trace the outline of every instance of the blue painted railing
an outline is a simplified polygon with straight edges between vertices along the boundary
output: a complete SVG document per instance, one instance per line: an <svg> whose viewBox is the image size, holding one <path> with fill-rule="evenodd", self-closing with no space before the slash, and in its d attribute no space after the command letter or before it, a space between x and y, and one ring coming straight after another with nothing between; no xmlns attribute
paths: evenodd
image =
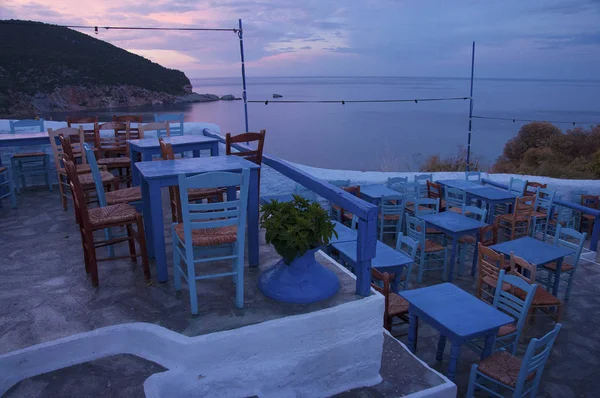
<svg viewBox="0 0 600 398"><path fill-rule="evenodd" d="M359 221L357 248L356 280L356 294L368 297L370 293L371 269L371 261L375 256L376 251L378 207L362 200L351 194L325 181L319 179L303 171L286 161L263 153L263 163L278 172L309 190L347 210L358 217ZM224 144L226 140L219 134L209 129L203 129L204 135L216 138ZM233 144L232 146L239 151L244 152L252 149L242 144Z"/></svg>
<svg viewBox="0 0 600 398"><path fill-rule="evenodd" d="M553 204L571 209L582 213L591 215L595 218L594 227L591 238L590 243L590 250L597 251L597 247L600 236L600 210L590 208L574 203L558 199L553 200ZM482 178L482 183L491 185L500 188L504 189L508 189L507 185L484 178Z"/></svg>

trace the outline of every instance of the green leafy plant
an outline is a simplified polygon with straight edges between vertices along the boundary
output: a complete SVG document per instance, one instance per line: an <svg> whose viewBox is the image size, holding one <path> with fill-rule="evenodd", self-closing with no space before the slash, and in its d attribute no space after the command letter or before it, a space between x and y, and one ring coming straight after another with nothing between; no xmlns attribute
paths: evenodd
<svg viewBox="0 0 600 398"><path fill-rule="evenodd" d="M290 264L295 258L303 255L309 250L328 244L332 236L337 234L326 210L321 207L318 203L310 201L298 195L293 195L293 201L287 202L282 202L275 200L262 206L261 226L266 229L266 242L273 245L278 254L282 256L286 264Z"/></svg>

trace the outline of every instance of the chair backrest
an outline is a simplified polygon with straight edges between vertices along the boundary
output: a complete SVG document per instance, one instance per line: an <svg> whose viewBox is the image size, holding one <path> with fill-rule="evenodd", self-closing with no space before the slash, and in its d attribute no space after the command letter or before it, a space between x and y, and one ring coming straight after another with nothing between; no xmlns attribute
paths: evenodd
<svg viewBox="0 0 600 398"><path fill-rule="evenodd" d="M535 264L532 264L520 257L516 256L511 251L510 256L510 270L511 274L517 276L528 284L532 285L535 281L537 268Z"/></svg>
<svg viewBox="0 0 600 398"><path fill-rule="evenodd" d="M266 130L262 130L258 133L248 132L233 136L229 133L226 134L226 155L233 155L240 156L261 166ZM232 144L239 143L253 142L257 140L257 146L256 150L241 152L232 152Z"/></svg>
<svg viewBox="0 0 600 398"><path fill-rule="evenodd" d="M63 155L63 149L59 137L61 136L69 138L69 139L73 154L70 154L74 157L82 153L82 163L86 164L86 158L82 152L81 142L85 142L83 129L80 125L78 128L72 128L66 127L55 130L48 128L48 135L52 149L56 170L60 169ZM72 136L76 136L76 143L71 142Z"/></svg>
<svg viewBox="0 0 600 398"><path fill-rule="evenodd" d="M381 197L379 205L382 221L379 226L383 229L385 225L384 220L386 215L398 215L398 222L401 227L402 223L402 217L404 213L405 209L405 203L403 195L389 195Z"/></svg>
<svg viewBox="0 0 600 398"><path fill-rule="evenodd" d="M414 201L414 212L416 217L419 217L423 215L430 214L435 214L439 212L440 199L422 198Z"/></svg>
<svg viewBox="0 0 600 398"><path fill-rule="evenodd" d="M9 121L10 129L11 133L15 133L19 130L24 130L27 132L32 132L38 129L40 133L44 131L44 119L37 119L39 120L31 119L22 119L24 120Z"/></svg>
<svg viewBox="0 0 600 398"><path fill-rule="evenodd" d="M67 124L67 127L77 127L82 126L84 133L85 142L94 145L96 144L96 140L95 136L96 126L98 123L98 116L90 117L75 117L67 116L66 120ZM91 128L85 129L83 124L92 124Z"/></svg>
<svg viewBox="0 0 600 398"><path fill-rule="evenodd" d="M76 218L79 222L82 228L86 230L90 230L89 214L83 191L76 168L75 164L64 156L61 160L65 167L68 182L72 195Z"/></svg>
<svg viewBox="0 0 600 398"><path fill-rule="evenodd" d="M140 115L113 115L112 121L116 122L125 123L129 122L129 139L139 139L144 137L140 135L139 128L143 121L142 116ZM117 130L117 134L124 134L125 132ZM136 123L135 128L131 123Z"/></svg>
<svg viewBox="0 0 600 398"><path fill-rule="evenodd" d="M492 224L486 225L479 228L479 241L483 246L488 247L497 244L498 238L498 223L496 219Z"/></svg>
<svg viewBox="0 0 600 398"><path fill-rule="evenodd" d="M173 185L169 187L170 204L171 208L172 219L173 223L180 222L182 209L180 200L179 185ZM163 160L174 160L175 158L174 152L170 143L165 143L162 138L159 138L159 142L161 151L161 155Z"/></svg>
<svg viewBox="0 0 600 398"><path fill-rule="evenodd" d="M404 184L408 182L408 178L406 177L388 177L386 184L387 187L395 190L394 186L397 184Z"/></svg>
<svg viewBox="0 0 600 398"><path fill-rule="evenodd" d="M594 195L581 195L581 205L587 207L595 209L600 209L600 196Z"/></svg>
<svg viewBox="0 0 600 398"><path fill-rule="evenodd" d="M102 156L105 153L127 153L127 141L129 138L129 122L116 122L112 121L100 124L96 124L96 146ZM102 131L110 131L113 133L102 135ZM118 131L126 131L124 135L118 133Z"/></svg>
<svg viewBox="0 0 600 398"><path fill-rule="evenodd" d="M399 233L396 240L396 250L402 252L413 259L415 259L419 243L419 242L408 236L406 236L401 233Z"/></svg>
<svg viewBox="0 0 600 398"><path fill-rule="evenodd" d="M478 242L478 280L481 281L485 276L489 277L495 286L499 277L500 272L503 267L504 261L504 256L485 246ZM478 294L482 293L478 290Z"/></svg>
<svg viewBox="0 0 600 398"><path fill-rule="evenodd" d="M544 184L533 181L527 181L524 193L524 196L535 196L537 192L538 188L547 188L547 184Z"/></svg>
<svg viewBox="0 0 600 398"><path fill-rule="evenodd" d="M515 204L513 212L513 218L525 217L529 220L533 212L533 206L535 198L531 197L519 197L515 199Z"/></svg>
<svg viewBox="0 0 600 398"><path fill-rule="evenodd" d="M157 131L157 138L160 138L159 131L164 130L167 132L162 136L170 136L170 128L168 122L154 122L152 123L142 124L138 124L139 136L140 140L141 139L145 138L147 132L152 131Z"/></svg>
<svg viewBox="0 0 600 398"><path fill-rule="evenodd" d="M343 190L355 196L360 198L360 186L356 185L357 186L348 186L342 187ZM346 210L340 207L339 221L343 222L344 218L344 212L346 212ZM333 202L330 201L330 205L333 210ZM311 192L313 191L308 191Z"/></svg>
<svg viewBox="0 0 600 398"><path fill-rule="evenodd" d="M467 217L472 218L478 221L483 225L485 224L487 214L487 210L486 209L482 209L475 206L462 205L462 214Z"/></svg>
<svg viewBox="0 0 600 398"><path fill-rule="evenodd" d="M572 266L576 268L578 265L585 242L587 237L587 233L581 233L572 228L566 228L559 224L558 224L556 228L555 236L553 241L554 245L570 248L575 251L575 254L568 256L569 261Z"/></svg>
<svg viewBox="0 0 600 398"><path fill-rule="evenodd" d="M392 189L400 193L404 196L407 201L412 201L418 199L420 196L420 183L416 182L408 183L394 183Z"/></svg>
<svg viewBox="0 0 600 398"><path fill-rule="evenodd" d="M385 300L384 315L384 328L388 328L392 325L387 325L388 319L389 301L391 281L393 280L392 276L386 272L382 273L375 269L376 268L371 268L371 274L372 280L371 287L383 295ZM380 282L381 286L377 283L373 283L374 280Z"/></svg>
<svg viewBox="0 0 600 398"><path fill-rule="evenodd" d="M421 174L419 175L415 175L414 178L414 182L419 184L418 187L418 194L420 198L424 198L428 197L428 189L427 182L433 180L433 175L431 174Z"/></svg>
<svg viewBox="0 0 600 398"><path fill-rule="evenodd" d="M184 113L176 114L170 113L172 114L154 114L154 122L168 122L170 129L170 136L177 136L184 135ZM166 130L158 130L157 133L159 137L166 135Z"/></svg>
<svg viewBox="0 0 600 398"><path fill-rule="evenodd" d="M441 185L438 184L430 181L427 181L428 197L433 199L437 198L441 199L442 197L442 192Z"/></svg>
<svg viewBox="0 0 600 398"><path fill-rule="evenodd" d="M235 256L243 255L245 248L245 235L250 173L250 169L244 168L241 173L223 172L210 172L189 176L182 174L178 175L180 201L182 209L181 218L184 228L185 253L188 258L193 258L193 251L192 231L197 230L236 226L237 230L237 252ZM202 203L189 203L188 189L219 188L221 187L240 187L239 199L222 202Z"/></svg>
<svg viewBox="0 0 600 398"><path fill-rule="evenodd" d="M515 343L512 350L513 356L516 351L520 335L527 317L537 288L537 284L531 284L514 275L507 274L505 270L501 270L499 274L498 281L492 306L514 318L516 322L517 332L515 339ZM523 300L513 294L514 288L520 289L526 292L525 300ZM511 288L507 290L503 289L504 284L509 284Z"/></svg>
<svg viewBox="0 0 600 398"><path fill-rule="evenodd" d="M548 189L544 187L536 188L535 196L534 211L538 211L543 210L549 215L552 207L556 192L556 191ZM527 191L525 196L529 196L527 193Z"/></svg>
<svg viewBox="0 0 600 398"><path fill-rule="evenodd" d="M94 152L91 148L87 142L83 145L85 152L86 157L88 160L88 162L94 182L98 200L100 207L104 207L107 205L106 200L103 182L102 181L99 168L96 160Z"/></svg>
<svg viewBox="0 0 600 398"><path fill-rule="evenodd" d="M426 225L424 221L416 217L411 216L407 214L406 217L406 230L407 236L418 242L423 251L425 247L426 235Z"/></svg>
<svg viewBox="0 0 600 398"><path fill-rule="evenodd" d="M511 177L509 182L508 189L509 192L519 196L523 196L526 188L527 182L527 180L523 180L512 177Z"/></svg>
<svg viewBox="0 0 600 398"><path fill-rule="evenodd" d="M563 206L554 205L553 215L556 220L556 224L559 225L570 228L574 228L576 224L577 220L577 216L573 210L567 207Z"/></svg>
<svg viewBox="0 0 600 398"><path fill-rule="evenodd" d="M479 171L469 171L465 172L465 180L469 181L480 182L481 180L481 172Z"/></svg>
<svg viewBox="0 0 600 398"><path fill-rule="evenodd" d="M535 396L537 391L545 365L562 324L558 323L554 326L554 329L541 338L533 338L530 342L521 363L521 367L517 378L517 382L515 386L515 393L518 397L524 389L529 375L535 372L535 377L532 382L533 386L530 393L531 396Z"/></svg>
<svg viewBox="0 0 600 398"><path fill-rule="evenodd" d="M69 136L65 137L64 135L59 135L59 140L61 144L62 152L62 156L68 160L75 162L75 157L72 148Z"/></svg>
<svg viewBox="0 0 600 398"><path fill-rule="evenodd" d="M446 208L449 209L452 207L456 207L461 208L466 204L466 193L459 189L451 187L445 187L445 194Z"/></svg>

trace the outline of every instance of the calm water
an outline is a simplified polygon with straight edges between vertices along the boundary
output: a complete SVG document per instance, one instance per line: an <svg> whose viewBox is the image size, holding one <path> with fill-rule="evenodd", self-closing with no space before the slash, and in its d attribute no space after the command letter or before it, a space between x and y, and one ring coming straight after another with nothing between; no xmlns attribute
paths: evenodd
<svg viewBox="0 0 600 398"><path fill-rule="evenodd" d="M468 100L446 102L331 104L248 104L250 130L267 129L266 152L288 160L320 167L365 170L414 171L425 158L434 154L446 155L456 153L459 145L466 145L468 126ZM476 79L474 93L474 115L543 120L558 120L592 122L600 123L600 81L545 81L493 79ZM252 78L248 80L248 100L272 100L272 93L283 95L282 99L311 100L342 100L452 97L469 95L469 79L378 77L281 77L277 78ZM211 122L220 125L222 132L240 133L244 130L243 102L239 101L221 101L210 103L181 104L159 109L184 112L187 121ZM504 143L516 134L522 123L509 121L474 120L472 150L489 164L501 153ZM192 79L194 91L201 93L233 94L241 98L241 78L218 78L214 79ZM156 110L148 108L115 109L102 112L88 111L84 114L97 114L102 118L113 113L134 112L150 115ZM55 120L64 120L65 113L54 113ZM561 124L562 129L572 128L570 124Z"/></svg>

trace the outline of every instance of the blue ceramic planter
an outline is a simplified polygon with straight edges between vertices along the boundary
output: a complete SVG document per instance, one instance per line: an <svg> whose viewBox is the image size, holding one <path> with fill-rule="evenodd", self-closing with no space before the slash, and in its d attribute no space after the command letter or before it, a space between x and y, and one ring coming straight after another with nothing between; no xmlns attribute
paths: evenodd
<svg viewBox="0 0 600 398"><path fill-rule="evenodd" d="M305 304L320 301L328 298L334 295L340 288L339 281L335 273L325 267L315 260L314 254L318 249L308 250L303 256L298 257L292 261L290 265L286 265L283 259L273 266L262 273L259 279L259 289L266 296L272 299L283 302Z"/></svg>

